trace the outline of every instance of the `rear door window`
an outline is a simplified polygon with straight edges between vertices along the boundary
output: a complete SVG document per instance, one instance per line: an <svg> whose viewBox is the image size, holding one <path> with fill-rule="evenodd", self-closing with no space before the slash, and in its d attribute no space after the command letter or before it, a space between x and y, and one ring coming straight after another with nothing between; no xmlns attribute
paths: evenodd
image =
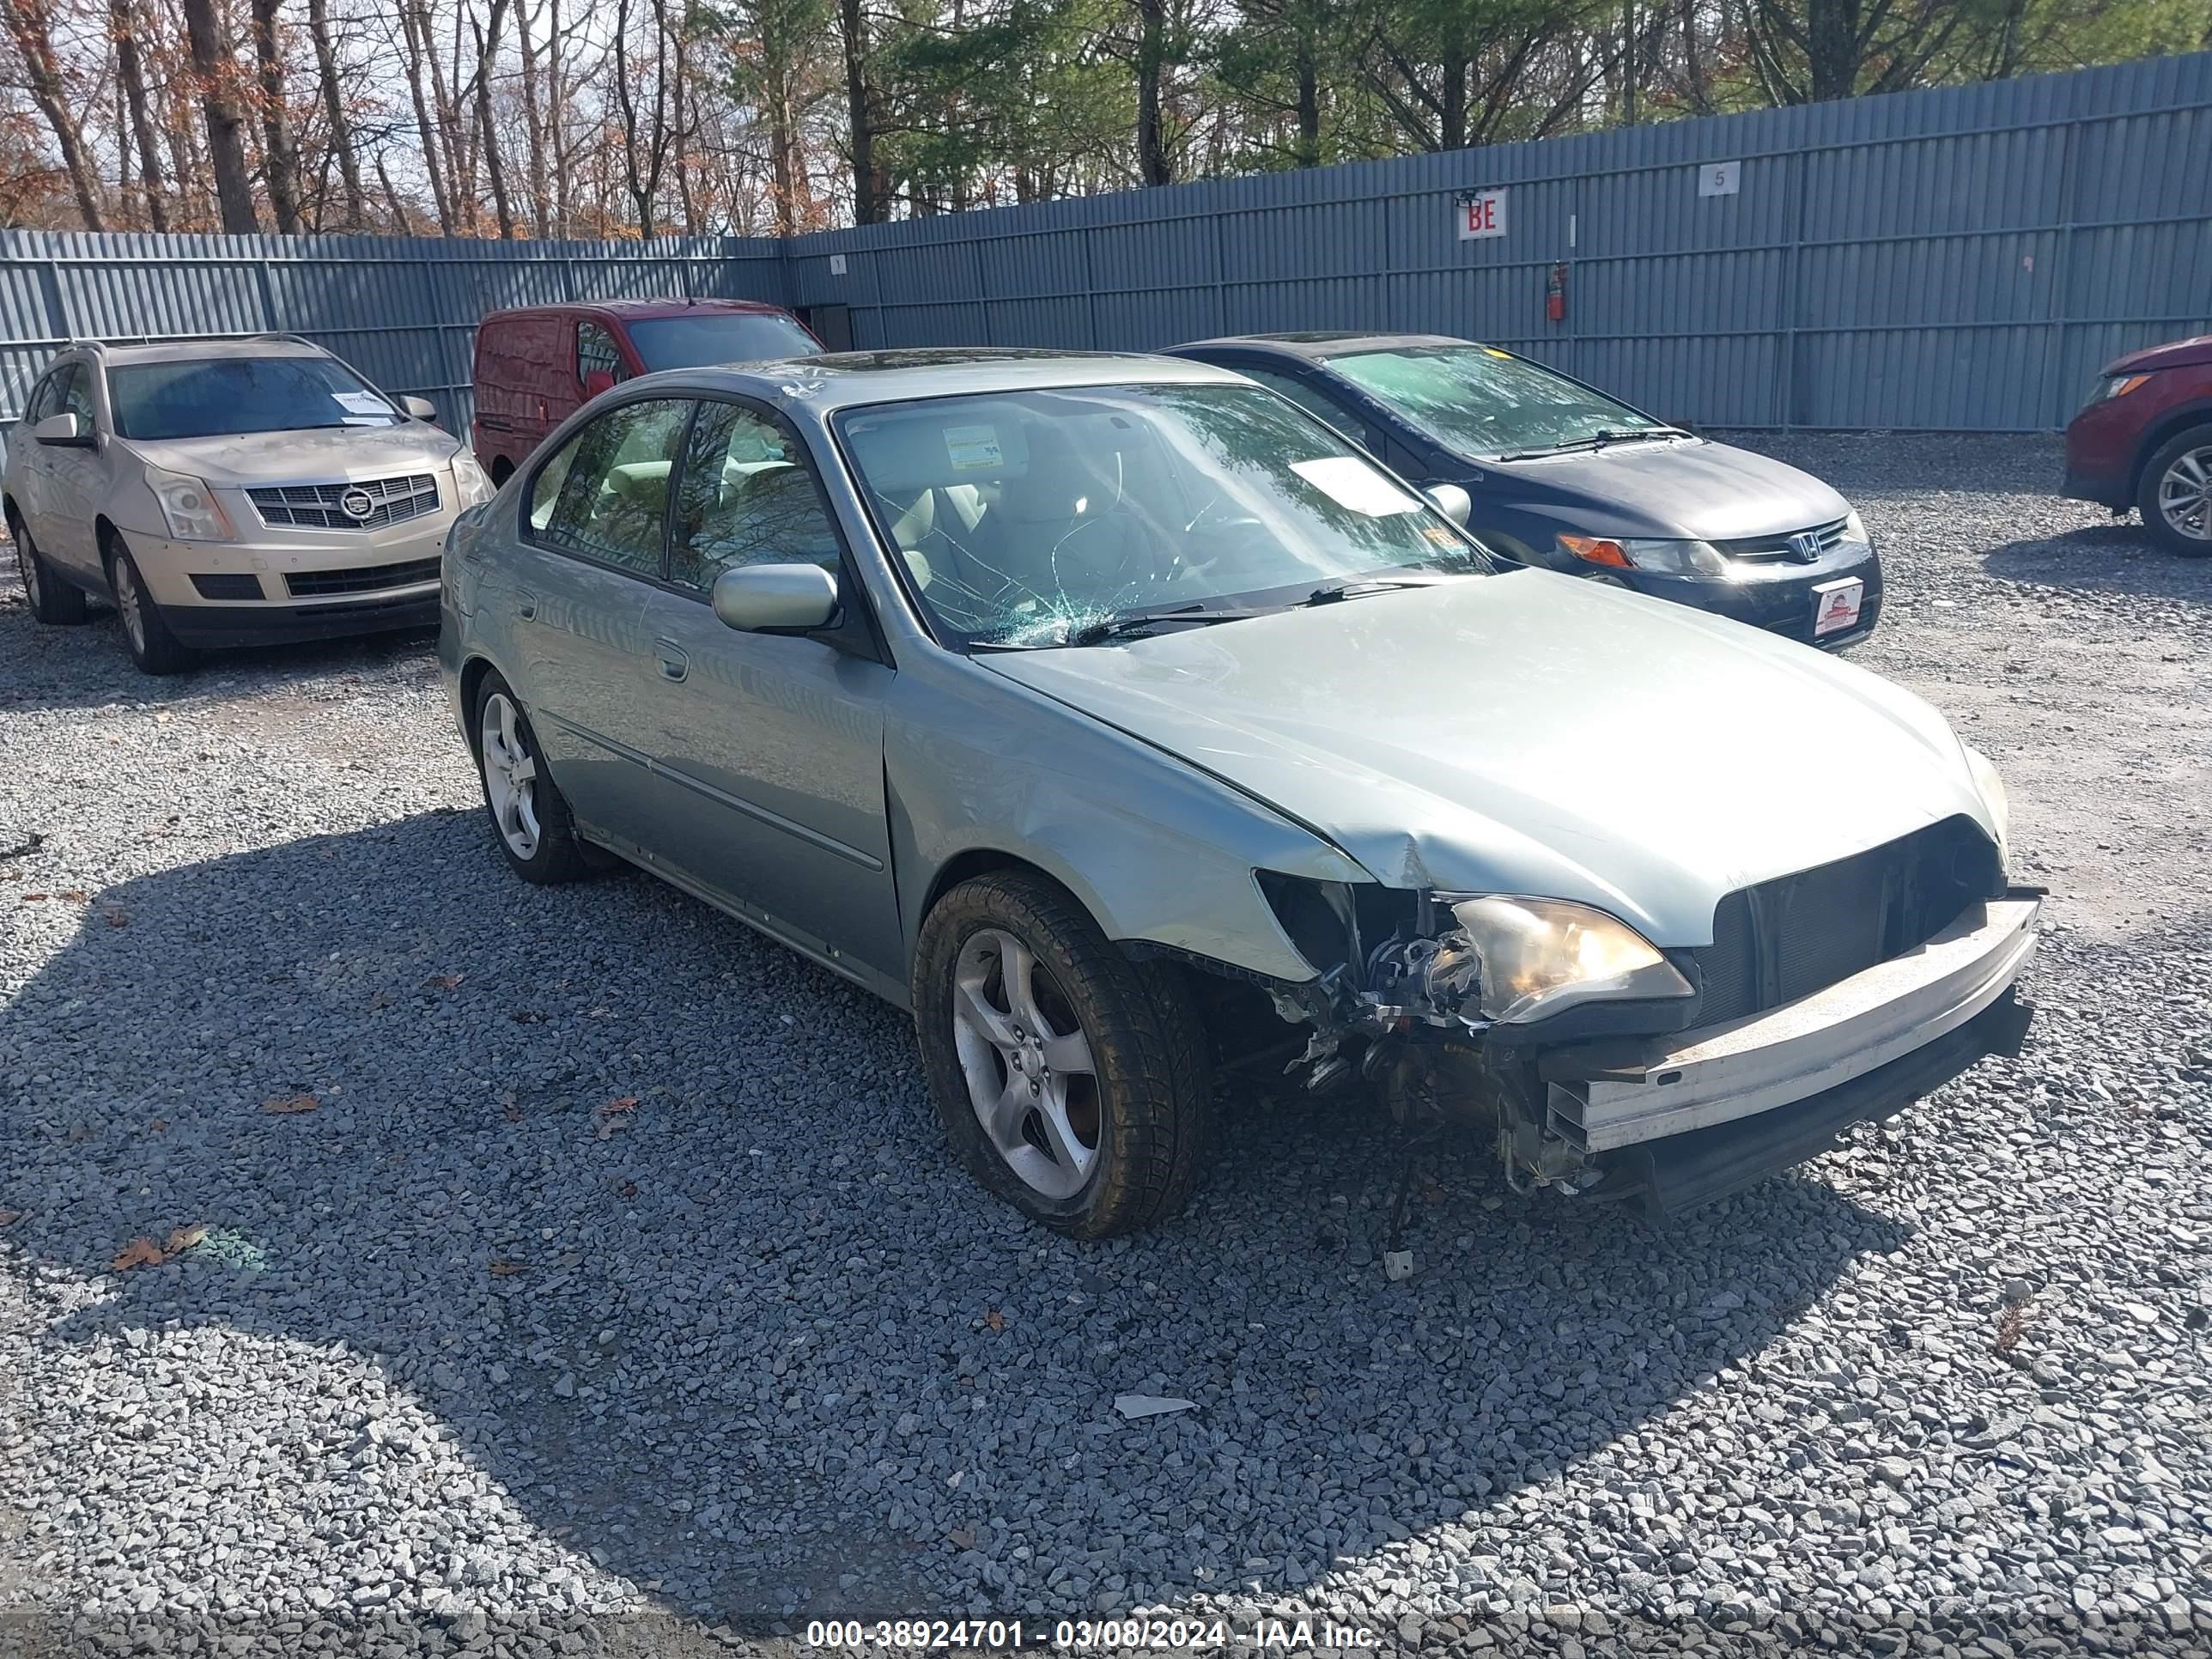
<svg viewBox="0 0 2212 1659"><path fill-rule="evenodd" d="M659 399L626 404L596 417L571 436L541 467L532 481L528 520L531 539L636 574L659 578L661 571L671 477L691 407L688 399Z"/></svg>

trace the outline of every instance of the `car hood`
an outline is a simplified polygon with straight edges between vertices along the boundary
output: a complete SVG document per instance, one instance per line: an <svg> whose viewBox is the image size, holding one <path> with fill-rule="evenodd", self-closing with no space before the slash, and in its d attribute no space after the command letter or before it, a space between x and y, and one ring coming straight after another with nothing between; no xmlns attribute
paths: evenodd
<svg viewBox="0 0 2212 1659"><path fill-rule="evenodd" d="M153 465L200 477L211 485L240 487L289 483L348 481L439 470L449 465L459 444L450 434L423 422L410 422L389 428L338 428L160 441L125 440L133 450Z"/></svg>
<svg viewBox="0 0 2212 1659"><path fill-rule="evenodd" d="M1602 449L1485 465L1479 489L1495 489L1527 510L1561 516L1564 527L1587 533L1724 541L1791 533L1840 519L1850 510L1848 502L1830 486L1791 465L1733 446L1703 440L1615 443Z"/></svg>
<svg viewBox="0 0 2212 1659"><path fill-rule="evenodd" d="M2103 372L2106 376L2212 363L2212 333L2171 342L2124 355L2112 361Z"/></svg>
<svg viewBox="0 0 2212 1659"><path fill-rule="evenodd" d="M1727 891L1863 851L1958 813L1996 833L1954 733L1933 708L1898 687L1820 652L1678 605L1535 569L1375 595L1115 645L988 653L977 659L995 672L1169 752L1299 822L1394 887L1545 895L1599 905L1668 948L1711 943L1715 905Z"/></svg>

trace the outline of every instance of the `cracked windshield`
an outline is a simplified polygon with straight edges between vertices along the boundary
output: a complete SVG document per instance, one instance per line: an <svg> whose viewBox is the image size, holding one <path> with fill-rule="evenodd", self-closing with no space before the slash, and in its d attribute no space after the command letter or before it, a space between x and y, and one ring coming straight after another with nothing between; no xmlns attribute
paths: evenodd
<svg viewBox="0 0 2212 1659"><path fill-rule="evenodd" d="M1407 348L1330 357L1327 366L1455 452L1487 458L1671 432L1670 428L1588 386L1490 347L1456 345Z"/></svg>
<svg viewBox="0 0 2212 1659"><path fill-rule="evenodd" d="M1118 632L1218 622L1329 597L1365 578L1381 585L1487 571L1487 557L1444 517L1300 411L1268 392L1245 386L1164 385L1015 392L865 409L842 416L839 428L880 522L901 551L915 587L941 629L974 646L1030 647L1097 642Z"/></svg>

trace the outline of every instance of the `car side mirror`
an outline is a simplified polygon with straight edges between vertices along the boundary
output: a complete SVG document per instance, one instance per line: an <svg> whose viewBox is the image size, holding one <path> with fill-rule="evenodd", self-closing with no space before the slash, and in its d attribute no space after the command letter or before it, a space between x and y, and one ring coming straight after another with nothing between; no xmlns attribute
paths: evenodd
<svg viewBox="0 0 2212 1659"><path fill-rule="evenodd" d="M1465 528L1471 515L1472 501L1468 490L1458 483L1441 483L1425 487L1421 492L1433 507L1456 525Z"/></svg>
<svg viewBox="0 0 2212 1659"><path fill-rule="evenodd" d="M836 577L817 564L791 563L744 566L725 570L716 578L710 594L714 613L726 626L741 632L779 634L807 633L830 626L837 616L839 599Z"/></svg>
<svg viewBox="0 0 2212 1659"><path fill-rule="evenodd" d="M617 383L615 375L609 370L595 369L585 374L582 381L582 390L586 400L612 389Z"/></svg>
<svg viewBox="0 0 2212 1659"><path fill-rule="evenodd" d="M403 411L413 419L427 422L435 422L438 411L435 405L428 399L415 394L401 397L399 403Z"/></svg>
<svg viewBox="0 0 2212 1659"><path fill-rule="evenodd" d="M80 416L72 412L63 412L48 416L39 422L33 428L33 435L40 443L52 447L93 447L94 443L94 436L85 427Z"/></svg>

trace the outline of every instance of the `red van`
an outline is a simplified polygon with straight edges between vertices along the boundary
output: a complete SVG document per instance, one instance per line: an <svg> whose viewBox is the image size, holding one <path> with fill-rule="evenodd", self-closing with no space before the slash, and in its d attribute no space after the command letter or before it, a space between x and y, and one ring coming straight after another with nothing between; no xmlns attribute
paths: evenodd
<svg viewBox="0 0 2212 1659"><path fill-rule="evenodd" d="M586 400L625 379L653 370L781 358L818 352L822 343L789 313L770 305L737 300L627 300L513 309L489 313L479 323L475 344L473 448L495 484L501 483L559 422Z"/></svg>

